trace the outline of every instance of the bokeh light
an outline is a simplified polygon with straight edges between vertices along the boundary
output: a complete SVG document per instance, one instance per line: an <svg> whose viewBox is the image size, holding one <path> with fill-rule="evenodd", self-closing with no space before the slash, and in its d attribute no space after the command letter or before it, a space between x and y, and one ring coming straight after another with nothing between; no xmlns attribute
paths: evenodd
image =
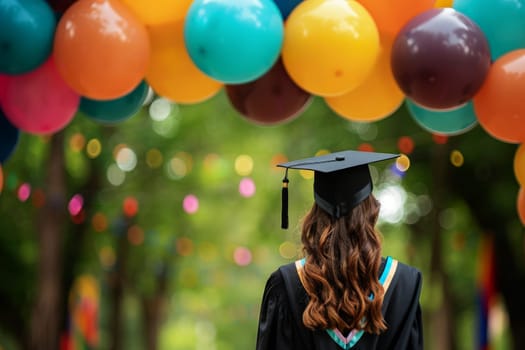
<svg viewBox="0 0 525 350"><path fill-rule="evenodd" d="M114 186L118 186L122 184L125 181L126 175L116 164L112 164L108 166L108 167L106 175L108 182Z"/></svg>
<svg viewBox="0 0 525 350"><path fill-rule="evenodd" d="M199 208L199 202L198 198L194 195L192 194L188 194L190 195L185 196L183 200L183 208L185 212L189 214L193 214L197 212Z"/></svg>
<svg viewBox="0 0 525 350"><path fill-rule="evenodd" d="M251 197L255 194L256 190L256 187L254 181L250 178L242 178L239 184L239 193L244 197Z"/></svg>
<svg viewBox="0 0 525 350"><path fill-rule="evenodd" d="M89 158L95 158L99 156L102 150L102 146L100 141L97 139L92 139L90 140L89 140L86 146L86 152Z"/></svg>
<svg viewBox="0 0 525 350"><path fill-rule="evenodd" d="M233 255L233 259L236 264L240 266L245 266L249 265L252 261L252 255L251 251L247 248L242 246L240 247L235 248Z"/></svg>
<svg viewBox="0 0 525 350"><path fill-rule="evenodd" d="M118 151L115 158L117 165L122 171L127 172L134 170L137 164L137 157L134 151L130 148L126 147L121 147Z"/></svg>
<svg viewBox="0 0 525 350"><path fill-rule="evenodd" d="M280 153L273 155L270 162L271 169L275 171L280 171L283 169L276 166L279 164L284 163L288 161L288 158L283 154Z"/></svg>
<svg viewBox="0 0 525 350"><path fill-rule="evenodd" d="M84 202L83 196L79 194L75 194L70 200L68 204L68 210L70 214L70 215L75 216L79 214L83 208Z"/></svg>
<svg viewBox="0 0 525 350"><path fill-rule="evenodd" d="M116 261L116 256L114 251L112 247L110 246L105 246L100 249L99 254L99 259L101 264L104 268L109 269L113 267Z"/></svg>
<svg viewBox="0 0 525 350"><path fill-rule="evenodd" d="M186 164L186 162L182 159L175 156L175 157L171 158L166 164L166 171L169 178L176 180L180 179L187 175L188 171Z"/></svg>
<svg viewBox="0 0 525 350"><path fill-rule="evenodd" d="M156 98L151 104L149 108L149 114L152 120L157 121L163 121L167 119L174 110L174 109L178 109L178 106L165 98Z"/></svg>
<svg viewBox="0 0 525 350"><path fill-rule="evenodd" d="M410 154L413 152L415 145L413 139L409 136L403 136L398 139L397 145L400 152L406 154Z"/></svg>
<svg viewBox="0 0 525 350"><path fill-rule="evenodd" d="M192 240L186 237L181 237L176 240L176 250L179 255L184 256L188 256L192 254L194 249Z"/></svg>
<svg viewBox="0 0 525 350"><path fill-rule="evenodd" d="M458 150L453 150L450 155L450 160L452 164L456 167L461 167L464 163L464 157L462 153Z"/></svg>
<svg viewBox="0 0 525 350"><path fill-rule="evenodd" d="M91 222L93 229L97 232L103 232L107 230L108 226L108 222L107 217L102 213L98 212L93 215Z"/></svg>
<svg viewBox="0 0 525 350"><path fill-rule="evenodd" d="M137 246L142 244L144 241L144 232L142 228L140 226L136 225L131 225L133 226L130 226L127 232L127 235L128 241L132 244Z"/></svg>
<svg viewBox="0 0 525 350"><path fill-rule="evenodd" d="M30 184L26 183L24 183L20 185L17 192L18 199L23 202L27 201L27 200L30 196L31 192L31 188Z"/></svg>
<svg viewBox="0 0 525 350"><path fill-rule="evenodd" d="M443 145L447 143L448 141L448 136L444 135L436 134L432 134L432 140L437 144Z"/></svg>
<svg viewBox="0 0 525 350"><path fill-rule="evenodd" d="M358 147L357 149L360 151L367 152L373 152L374 150L374 146L369 143L361 143Z"/></svg>
<svg viewBox="0 0 525 350"><path fill-rule="evenodd" d="M396 160L395 164L397 169L402 172L406 172L410 167L410 161L409 157L404 154L401 154Z"/></svg>
<svg viewBox="0 0 525 350"><path fill-rule="evenodd" d="M378 190L376 196L381 204L379 219L391 223L398 223L403 219L404 215L404 207L407 195L405 191L402 187L395 185L388 185Z"/></svg>
<svg viewBox="0 0 525 350"><path fill-rule="evenodd" d="M147 166L153 169L158 168L162 165L163 159L162 153L158 149L154 148L149 150L148 150L146 154L146 162Z"/></svg>
<svg viewBox="0 0 525 350"><path fill-rule="evenodd" d="M254 162L251 156L247 155L239 155L235 160L235 165L234 165L236 173L241 176L246 176L250 175L253 170Z"/></svg>
<svg viewBox="0 0 525 350"><path fill-rule="evenodd" d="M76 132L71 136L69 141L69 145L72 151L77 152L81 152L84 147L86 143L85 137L80 132Z"/></svg>
<svg viewBox="0 0 525 350"><path fill-rule="evenodd" d="M283 258L287 259L291 259L297 256L298 251L297 246L293 243L289 241L286 241L279 245L279 253Z"/></svg>
<svg viewBox="0 0 525 350"><path fill-rule="evenodd" d="M123 207L122 209L124 214L128 217L133 217L138 214L139 208L139 203L137 199L131 196L129 196L124 199L123 203Z"/></svg>

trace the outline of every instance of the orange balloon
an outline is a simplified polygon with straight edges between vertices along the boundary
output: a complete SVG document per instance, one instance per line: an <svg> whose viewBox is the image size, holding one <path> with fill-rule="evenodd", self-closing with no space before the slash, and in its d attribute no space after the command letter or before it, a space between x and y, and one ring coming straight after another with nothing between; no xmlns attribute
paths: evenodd
<svg viewBox="0 0 525 350"><path fill-rule="evenodd" d="M69 7L60 19L55 33L54 50L55 63L59 72L71 88L81 95L93 99L107 100L121 97L132 91L144 78L149 60L150 52L150 46L148 34L145 27L126 6L117 0L79 0Z"/></svg>
<svg viewBox="0 0 525 350"><path fill-rule="evenodd" d="M525 189L524 187L520 187L517 197L517 212L519 216L519 218L522 224L525 225Z"/></svg>
<svg viewBox="0 0 525 350"><path fill-rule="evenodd" d="M193 0L156 0L153 2L150 0L121 0L124 4L128 6L145 25L156 25L180 20L184 18Z"/></svg>
<svg viewBox="0 0 525 350"><path fill-rule="evenodd" d="M177 22L148 28L150 36L152 48L150 61L146 75L146 80L152 89L161 96L178 103L182 103L191 104L203 101L214 96L224 84L211 78L198 69L191 59L185 47L183 31L184 25L184 21L182 20Z"/></svg>
<svg viewBox="0 0 525 350"><path fill-rule="evenodd" d="M403 102L405 96L398 86L391 71L390 56L393 40L386 37L382 39L381 51L375 66L364 82L356 88L345 94L333 97L325 97L325 101L330 108L339 115L347 119L355 121L368 122L378 121L387 117L396 111Z"/></svg>
<svg viewBox="0 0 525 350"><path fill-rule="evenodd" d="M473 104L476 115L480 124L490 135L499 140L510 143L521 143L525 141L525 100L524 96L525 86L525 49L519 49L508 53L500 57L493 63L481 88L473 99Z"/></svg>
<svg viewBox="0 0 525 350"><path fill-rule="evenodd" d="M358 0L370 13L374 19L380 33L393 37L397 34L406 23L415 16L429 9L434 8L434 4L436 0Z"/></svg>

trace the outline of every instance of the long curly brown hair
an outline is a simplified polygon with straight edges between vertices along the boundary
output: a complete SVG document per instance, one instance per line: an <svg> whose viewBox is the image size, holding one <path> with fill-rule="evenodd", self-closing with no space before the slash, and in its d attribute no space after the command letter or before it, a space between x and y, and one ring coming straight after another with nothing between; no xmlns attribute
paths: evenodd
<svg viewBox="0 0 525 350"><path fill-rule="evenodd" d="M381 238L375 227L379 212L379 203L371 194L347 215L336 220L315 204L303 219L301 238L306 259L306 263L303 270L303 283L310 300L303 314L303 322L309 329L331 329L336 328L345 333L356 328L376 335L387 329L381 312L384 290L378 280L381 261Z"/></svg>

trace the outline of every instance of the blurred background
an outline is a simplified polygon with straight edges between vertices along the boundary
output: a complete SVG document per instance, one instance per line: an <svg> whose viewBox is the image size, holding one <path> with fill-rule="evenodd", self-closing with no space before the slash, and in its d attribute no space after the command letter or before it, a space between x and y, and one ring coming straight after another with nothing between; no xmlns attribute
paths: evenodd
<svg viewBox="0 0 525 350"><path fill-rule="evenodd" d="M281 170L274 165L284 160L347 149L369 149L403 154L396 164L379 164L371 169L376 183L374 192L382 204L380 229L384 237L384 252L424 271L422 301L427 349L480 349L490 342L493 349L510 349L511 339L519 339L520 333L512 334L514 326L507 310L520 310L523 287L523 230L516 209L517 185L511 168L516 146L493 140L479 126L462 135L447 137L434 135L415 124L404 105L390 117L375 123L357 123L335 116L319 98L298 118L278 127L255 126L232 109L223 92L206 102L195 106L180 106L155 97L134 116L117 126L101 125L79 114L66 129L50 137L22 134L17 150L3 166L3 185L0 200L0 261L1 294L0 343L3 349L23 349L30 336L43 342L60 338L63 345L74 342L74 349L249 349L254 347L259 305L267 276L280 265L300 257L298 222L312 204L311 173L290 173L290 230L280 230Z"/></svg>

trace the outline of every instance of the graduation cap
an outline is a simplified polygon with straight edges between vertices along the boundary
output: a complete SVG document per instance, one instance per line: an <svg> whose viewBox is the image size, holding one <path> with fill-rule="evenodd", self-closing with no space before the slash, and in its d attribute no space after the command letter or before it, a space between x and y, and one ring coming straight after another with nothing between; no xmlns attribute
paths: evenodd
<svg viewBox="0 0 525 350"><path fill-rule="evenodd" d="M288 228L288 169L310 170L314 171L314 198L316 203L329 214L336 219L346 215L353 208L369 196L373 187L368 164L398 157L398 154L367 152L348 150L279 164L276 166L287 168L283 179L282 198L282 229Z"/></svg>

